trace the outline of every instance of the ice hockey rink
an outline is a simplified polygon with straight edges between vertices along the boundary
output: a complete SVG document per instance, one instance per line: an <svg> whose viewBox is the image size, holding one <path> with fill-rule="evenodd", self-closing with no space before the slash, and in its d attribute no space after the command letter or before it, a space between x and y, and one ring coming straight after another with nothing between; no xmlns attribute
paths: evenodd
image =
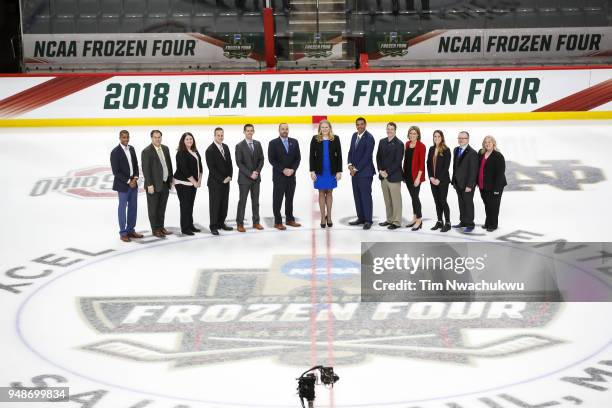
<svg viewBox="0 0 612 408"><path fill-rule="evenodd" d="M0 129L0 166L6 183L0 208L5 232L1 235L0 316L0 386L69 386L71 401L52 403L0 403L0 407L167 408L299 407L295 378L315 364L332 365L341 379L332 390L318 385L315 407L464 408L612 407L612 305L608 303L444 303L364 304L359 297L360 243L371 241L527 242L570 241L610 241L611 231L612 122L604 120L509 122L419 123L427 147L434 129L443 129L448 145L455 146L458 131L469 130L473 147L479 148L485 135L494 135L506 160L508 185L502 197L499 229L489 234L479 227L472 233L429 231L435 220L435 209L428 182L421 189L425 227L416 233L407 228L390 231L376 224L385 218L379 180L373 182L375 226L369 231L347 225L355 215L350 178L346 172L334 193L333 228L320 229L316 194L308 173L308 151L313 125L290 124L290 136L299 139L302 161L298 170L294 213L303 227L278 231L273 228L271 167L267 161L262 171L260 209L265 230L253 231L247 204L247 233L223 232L217 238L208 232L208 192L205 186L198 190L193 218L203 232L190 237L180 235L178 198L171 193L166 214L166 227L175 233L164 240L150 236L144 192L139 195L137 230L146 237L126 244L118 239L116 192L112 192L109 152L118 142L119 127ZM201 152L212 142L214 126L161 127L164 143L174 152L183 131L192 131ZM150 143L150 127L132 127L130 144L139 152ZM265 147L277 134L276 125L255 125L255 136ZM341 139L345 163L353 124L336 124L333 130ZM230 151L242 138L242 125L223 126ZM234 227L239 188L232 180L228 223ZM402 187L404 225L412 216L408 192ZM448 192L452 221L458 222L457 198L453 190ZM368 130L378 139L384 137L385 123L369 123ZM476 225L485 221L482 201L475 195ZM398 134L404 142L410 123L398 123Z"/></svg>

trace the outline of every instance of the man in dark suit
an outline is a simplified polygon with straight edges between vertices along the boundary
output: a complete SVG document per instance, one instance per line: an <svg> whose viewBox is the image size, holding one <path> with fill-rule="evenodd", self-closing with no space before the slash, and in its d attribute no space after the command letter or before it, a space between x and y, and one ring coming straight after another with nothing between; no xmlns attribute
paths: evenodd
<svg viewBox="0 0 612 408"><path fill-rule="evenodd" d="M366 120L361 117L356 120L357 131L353 134L348 155L348 168L352 177L352 185L355 204L357 215L357 219L348 223L351 225L359 225L363 224L363 229L367 230L371 228L372 224L373 203L372 202L372 182L375 171L373 160L373 153L375 142L374 138L366 129Z"/></svg>
<svg viewBox="0 0 612 408"><path fill-rule="evenodd" d="M279 137L274 139L269 143L268 150L268 159L273 168L273 199L274 227L280 230L286 229L282 222L281 209L283 198L285 199L285 208L286 224L293 227L299 227L302 225L295 221L293 213L293 200L296 184L295 172L299 166L301 159L298 140L288 137L289 129L287 123L279 123Z"/></svg>
<svg viewBox="0 0 612 408"><path fill-rule="evenodd" d="M253 139L254 127L252 124L246 124L243 129L245 139L236 145L235 156L236 162L239 169L238 183L239 187L239 200L236 219L237 221L237 230L240 232L245 232L244 223L245 210L247 198L250 192L251 197L253 224L254 229L262 230L263 226L260 223L259 208L259 196L261 180L260 175L261 170L264 164L264 156L261 144L259 141Z"/></svg>
<svg viewBox="0 0 612 408"><path fill-rule="evenodd" d="M118 192L119 203L118 206L118 218L120 230L120 239L125 242L130 242L132 238L142 238L143 235L135 232L135 227L137 216L137 206L138 188L137 181L139 177L139 173L137 157L134 149L129 143L129 132L126 130L121 130L119 134L120 144L113 149L110 156L110 161L114 179L112 189Z"/></svg>
<svg viewBox="0 0 612 408"><path fill-rule="evenodd" d="M207 184L209 191L209 200L210 230L213 235L219 235L219 229L230 231L234 229L224 223L227 216L230 182L232 179L233 169L230 151L228 146L223 143L224 137L224 132L222 128L218 127L214 131L214 142L206 149L205 156L209 173Z"/></svg>
<svg viewBox="0 0 612 408"><path fill-rule="evenodd" d="M474 191L477 179L478 167L478 156L475 150L469 144L469 134L466 130L458 133L458 141L459 145L454 149L453 156L453 169L452 184L457 192L460 216L460 223L452 226L455 228L464 228L463 231L467 233L472 232L474 228L474 202L473 204Z"/></svg>
<svg viewBox="0 0 612 408"><path fill-rule="evenodd" d="M173 171L172 164L168 147L161 144L162 138L162 133L158 130L152 130L150 134L152 143L142 151L142 167L144 178L144 185L147 195L147 199L148 213L152 231L154 236L161 238L173 233L165 229L164 223L165 219L165 212L169 194L173 180Z"/></svg>

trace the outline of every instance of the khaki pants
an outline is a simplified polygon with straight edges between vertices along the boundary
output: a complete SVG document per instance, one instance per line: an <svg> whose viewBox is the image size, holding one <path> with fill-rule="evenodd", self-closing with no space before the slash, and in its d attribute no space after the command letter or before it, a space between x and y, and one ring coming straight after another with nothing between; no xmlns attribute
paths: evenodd
<svg viewBox="0 0 612 408"><path fill-rule="evenodd" d="M401 226L402 214L401 182L388 182L387 179L381 179L381 185L386 211L386 222L399 226Z"/></svg>

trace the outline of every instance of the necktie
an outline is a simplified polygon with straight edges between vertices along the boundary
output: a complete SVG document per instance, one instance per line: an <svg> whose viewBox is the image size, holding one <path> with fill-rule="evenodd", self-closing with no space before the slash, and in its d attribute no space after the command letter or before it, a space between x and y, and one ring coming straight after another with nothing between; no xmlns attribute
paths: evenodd
<svg viewBox="0 0 612 408"><path fill-rule="evenodd" d="M253 143L251 142L249 143L248 144L252 155L254 154L254 150Z"/></svg>
<svg viewBox="0 0 612 408"><path fill-rule="evenodd" d="M222 145L219 149L221 154L223 158L224 160L225 158L224 149Z"/></svg>
<svg viewBox="0 0 612 408"><path fill-rule="evenodd" d="M163 179L164 183L167 180L168 176L168 170L163 151L161 147L157 148L156 148L158 156L160 160L162 166L163 172Z"/></svg>
<svg viewBox="0 0 612 408"><path fill-rule="evenodd" d="M459 157L463 157L462 156L464 152L464 148L460 148L459 151Z"/></svg>
<svg viewBox="0 0 612 408"><path fill-rule="evenodd" d="M355 144L355 148L357 148L358 144L359 144L360 138L358 135L356 138Z"/></svg>
<svg viewBox="0 0 612 408"><path fill-rule="evenodd" d="M286 151L287 154L289 149L288 146L288 141L287 139L283 139L282 141Z"/></svg>

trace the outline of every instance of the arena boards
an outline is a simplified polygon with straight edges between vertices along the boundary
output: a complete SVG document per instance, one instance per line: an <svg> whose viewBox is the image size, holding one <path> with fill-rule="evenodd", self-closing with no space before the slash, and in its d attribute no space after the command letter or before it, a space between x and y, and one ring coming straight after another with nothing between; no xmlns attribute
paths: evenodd
<svg viewBox="0 0 612 408"><path fill-rule="evenodd" d="M445 303L365 304L359 303L360 241L493 241L609 241L612 222L608 215L612 186L610 182L611 121L599 121L439 123L419 123L428 146L433 129L441 128L453 143L459 130L469 130L476 148L487 133L495 136L506 159L509 186L503 195L499 230L488 234L479 229L470 234L432 232L434 205L428 187L421 189L426 227L416 233L404 228L392 232L377 226L367 232L347 224L355 216L351 187L346 173L334 195L334 228L320 230L316 199L307 171L308 142L312 133L311 125L290 125L290 135L299 139L303 160L298 172L295 213L303 227L282 232L272 229L270 165L263 167L261 201L265 231L229 232L215 238L205 231L190 238L178 235L178 199L172 194L165 217L175 234L163 240L150 236L144 195L140 194L137 230L147 234L143 240L125 244L118 240L116 221L116 194L110 190L109 152L117 143L119 128L0 129L0 164L7 184L2 205L2 265L0 281L1 386L69 386L71 401L51 404L2 402L0 406L30 407L137 408L298 407L295 377L314 364L333 365L341 379L332 391L318 387L316 405L344 407L497 408L560 406L606 407L612 405L612 329L609 303ZM173 151L183 130L193 131L200 150L212 142L212 127L163 128L163 142ZM208 222L208 192L204 186L196 197L195 221L206 229ZM149 142L148 128L130 128L132 144L139 153ZM255 137L264 144L277 135L274 125L256 125ZM226 126L226 143L232 148L242 137L242 126ZM376 222L385 214L378 180L373 185ZM345 148L353 127L344 123L334 128ZM231 186L229 215L235 217L238 186ZM384 134L384 123L371 123L368 128L379 140ZM476 222L483 222L482 201L476 196ZM411 218L408 194L404 188L404 218ZM456 221L456 196L450 192L451 217ZM398 134L404 139L409 123L400 123Z"/></svg>

